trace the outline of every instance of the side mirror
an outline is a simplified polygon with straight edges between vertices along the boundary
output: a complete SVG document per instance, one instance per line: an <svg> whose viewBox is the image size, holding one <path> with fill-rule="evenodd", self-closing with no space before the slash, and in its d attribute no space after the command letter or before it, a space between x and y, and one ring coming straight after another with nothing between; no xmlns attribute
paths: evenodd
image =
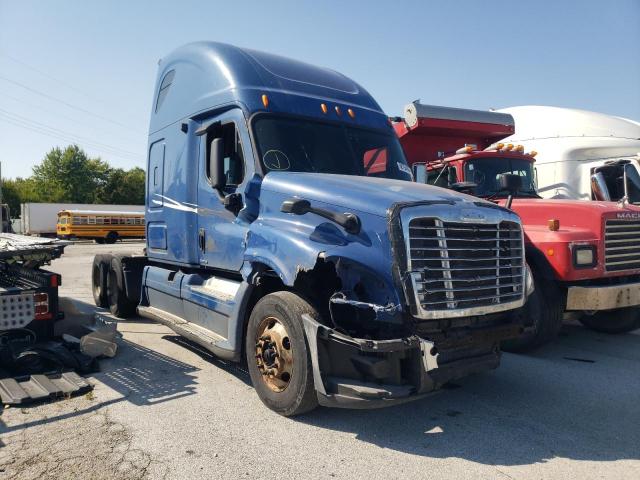
<svg viewBox="0 0 640 480"><path fill-rule="evenodd" d="M465 193L471 195L475 195L475 189L479 186L473 182L457 182L450 185L450 188L455 191L462 193Z"/></svg>
<svg viewBox="0 0 640 480"><path fill-rule="evenodd" d="M329 220L343 227L346 232L353 234L359 234L361 230L361 222L358 216L352 213L339 213L322 208L312 207L310 201L294 197L284 201L281 206L281 212L297 215L303 215L307 213L313 213Z"/></svg>
<svg viewBox="0 0 640 480"><path fill-rule="evenodd" d="M296 215L302 215L307 213L310 211L311 205L308 200L294 198L292 199L286 200L282 203L281 208L281 212L286 213L290 213Z"/></svg>
<svg viewBox="0 0 640 480"><path fill-rule="evenodd" d="M522 188L522 179L519 175L513 174L500 174L499 177L500 190L509 192L507 200L505 204L505 208L511 209L513 199Z"/></svg>
<svg viewBox="0 0 640 480"><path fill-rule="evenodd" d="M222 138L216 138L211 141L208 165L208 169L211 182L213 187L220 190L226 186L226 178L224 174L224 147Z"/></svg>
<svg viewBox="0 0 640 480"><path fill-rule="evenodd" d="M500 186L501 190L509 192L511 194L515 194L522 189L522 177L518 175L514 174L501 174L499 177Z"/></svg>
<svg viewBox="0 0 640 480"><path fill-rule="evenodd" d="M597 172L591 176L591 187L592 193L594 200L603 201L611 201L611 196L608 188L606 184L605 178L602 172Z"/></svg>
<svg viewBox="0 0 640 480"><path fill-rule="evenodd" d="M628 203L637 205L640 201L640 176L638 172L632 163L626 163L624 166L624 183L625 187L624 190L626 199Z"/></svg>
<svg viewBox="0 0 640 480"><path fill-rule="evenodd" d="M418 163L413 165L413 169L414 177L416 183L421 183L426 184L427 182L427 171L426 164L422 163Z"/></svg>

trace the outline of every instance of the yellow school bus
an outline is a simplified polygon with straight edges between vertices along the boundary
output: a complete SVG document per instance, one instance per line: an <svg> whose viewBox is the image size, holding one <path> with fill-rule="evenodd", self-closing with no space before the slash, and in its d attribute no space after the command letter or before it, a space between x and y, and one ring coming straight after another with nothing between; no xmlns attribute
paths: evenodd
<svg viewBox="0 0 640 480"><path fill-rule="evenodd" d="M58 213L58 218L56 227L57 237L63 239L83 238L88 239L93 239L98 243L113 243L122 238L145 238L145 225L144 212L116 212L81 210L63 210Z"/></svg>

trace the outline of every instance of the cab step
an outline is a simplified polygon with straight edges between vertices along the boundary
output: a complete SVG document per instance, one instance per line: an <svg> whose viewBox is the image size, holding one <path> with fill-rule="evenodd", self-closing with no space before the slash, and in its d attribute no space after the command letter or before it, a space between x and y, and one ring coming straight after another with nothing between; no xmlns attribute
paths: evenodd
<svg viewBox="0 0 640 480"><path fill-rule="evenodd" d="M225 338L209 330L189 322L182 318L154 307L146 306L138 306L138 314L143 317L153 320L166 326L178 334L200 345L215 354L221 353L221 351L227 351L216 346L222 342L226 342Z"/></svg>

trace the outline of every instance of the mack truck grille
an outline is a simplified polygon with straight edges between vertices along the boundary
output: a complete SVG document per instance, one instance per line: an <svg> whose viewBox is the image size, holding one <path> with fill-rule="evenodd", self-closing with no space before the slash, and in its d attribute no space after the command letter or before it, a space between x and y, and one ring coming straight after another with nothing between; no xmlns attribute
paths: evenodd
<svg viewBox="0 0 640 480"><path fill-rule="evenodd" d="M620 271L640 268L640 221L612 220L607 220L605 226L605 267L607 271Z"/></svg>
<svg viewBox="0 0 640 480"><path fill-rule="evenodd" d="M509 221L503 221L496 224L477 224L448 222L433 218L413 218L409 224L409 250L410 267L416 292L416 302L420 304L426 317L443 317L442 313L453 310L472 315L494 310L490 308L522 300L524 293L524 276L523 243L520 224Z"/></svg>

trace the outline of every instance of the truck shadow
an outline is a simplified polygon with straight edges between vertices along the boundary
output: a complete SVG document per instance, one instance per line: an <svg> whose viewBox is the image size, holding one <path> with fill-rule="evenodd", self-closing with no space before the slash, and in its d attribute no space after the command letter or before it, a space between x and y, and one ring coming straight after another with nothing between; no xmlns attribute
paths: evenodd
<svg viewBox="0 0 640 480"><path fill-rule="evenodd" d="M90 376L87 380L93 384L100 382L109 388L112 392L99 394L98 398L108 397L107 399L96 402L85 408L75 408L73 399L59 399L60 402L68 402L68 408L62 413L34 421L29 421L9 427L0 419L0 435L16 430L47 424L99 410L114 404L126 401L138 406L152 405L185 397L196 393L197 386L195 374L199 369L133 342L122 339L117 342L119 346L117 356L113 359L100 360L100 371ZM29 404L23 408L36 407L48 402L38 402Z"/></svg>
<svg viewBox="0 0 640 480"><path fill-rule="evenodd" d="M579 460L610 461L625 459L640 459L640 409L637 402L640 397L640 334L612 336L595 333L580 327L568 327L568 333L552 344L529 355L504 354L502 365L497 371L468 378L458 383L461 388L445 390L420 401L386 409L365 411L322 409L302 417L299 421L322 428L354 433L357 439L385 448L415 455L439 458L456 457L488 465L522 465L548 461L557 457Z"/></svg>
<svg viewBox="0 0 640 480"><path fill-rule="evenodd" d="M124 397L130 402L136 405L149 405L163 402L195 394L196 386L195 373L200 369L128 340L120 339L118 355L114 361L106 360L101 362L102 371L94 375L96 379Z"/></svg>

